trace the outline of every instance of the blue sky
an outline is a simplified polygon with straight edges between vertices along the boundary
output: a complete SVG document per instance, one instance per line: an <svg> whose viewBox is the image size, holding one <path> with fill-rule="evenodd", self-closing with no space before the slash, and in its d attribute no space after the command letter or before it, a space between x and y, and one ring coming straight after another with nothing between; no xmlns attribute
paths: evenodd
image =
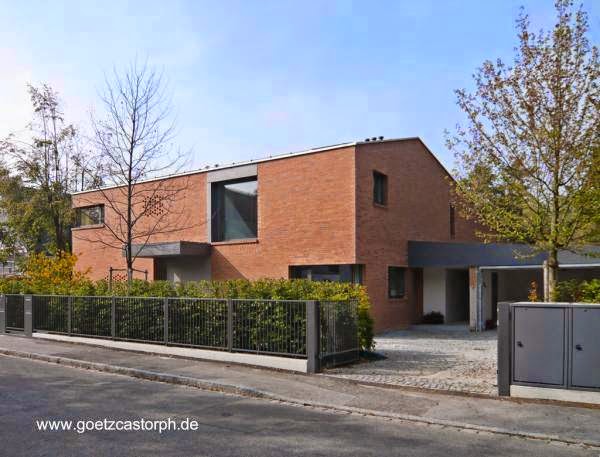
<svg viewBox="0 0 600 457"><path fill-rule="evenodd" d="M487 58L511 58L516 41L514 22L521 4L526 7L535 28L552 26L554 15L552 0L491 0L299 1L163 1L115 2L0 1L0 136L23 127L31 115L24 84L47 82L60 92L69 118L84 128L105 76L114 67L121 68L137 57L163 70L168 80L177 117L179 147L192 150L191 167L237 161L382 135L386 137L421 136L447 167L453 167L453 158L444 145L444 129L452 129L462 116L455 104L453 89L472 86L471 74ZM590 17L592 43L600 43L600 1L583 0Z"/></svg>

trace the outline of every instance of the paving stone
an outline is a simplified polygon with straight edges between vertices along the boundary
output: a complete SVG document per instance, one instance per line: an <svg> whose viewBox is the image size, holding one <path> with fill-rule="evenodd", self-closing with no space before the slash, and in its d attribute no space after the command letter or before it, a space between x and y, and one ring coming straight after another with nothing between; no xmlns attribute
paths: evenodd
<svg viewBox="0 0 600 457"><path fill-rule="evenodd" d="M497 333L493 331L478 333L470 332L466 327L446 326L416 326L411 329L387 333L375 338L376 351L386 356L384 360L359 363L351 366L328 370L325 375L359 381L391 385L490 394L497 395L496 375L497 359Z"/></svg>

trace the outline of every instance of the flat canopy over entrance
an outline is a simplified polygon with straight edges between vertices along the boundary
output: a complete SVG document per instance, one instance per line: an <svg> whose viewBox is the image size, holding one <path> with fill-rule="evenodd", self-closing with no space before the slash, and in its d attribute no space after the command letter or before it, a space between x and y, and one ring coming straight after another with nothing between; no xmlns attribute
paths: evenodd
<svg viewBox="0 0 600 457"><path fill-rule="evenodd" d="M167 257L190 256L209 256L211 251L211 246L207 243L184 241L173 241L175 242L152 243L144 244L134 244L132 247L132 251L135 256L142 258L158 258Z"/></svg>
<svg viewBox="0 0 600 457"><path fill-rule="evenodd" d="M418 241L408 241L408 263L410 267L430 267L453 268L473 266L486 266L521 267L542 266L547 257L545 253L534 254L530 246L522 244L500 243L462 243ZM568 266L587 266L591 267L600 265L600 246L591 246L585 250L595 256L577 254L567 251L560 251L558 257L559 265Z"/></svg>

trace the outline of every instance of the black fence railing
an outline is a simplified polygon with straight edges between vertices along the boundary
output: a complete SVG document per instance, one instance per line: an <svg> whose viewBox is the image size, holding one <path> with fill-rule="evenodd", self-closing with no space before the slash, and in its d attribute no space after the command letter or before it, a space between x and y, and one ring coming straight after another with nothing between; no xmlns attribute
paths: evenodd
<svg viewBox="0 0 600 457"><path fill-rule="evenodd" d="M168 319L167 340L168 344L222 350L228 349L228 332L227 328L228 316L228 305L227 300L219 299L179 298L168 298Z"/></svg>
<svg viewBox="0 0 600 457"><path fill-rule="evenodd" d="M332 301L324 302L285 300L128 297L66 296L40 295L8 295L0 297L0 319L4 309L5 329L20 331L27 327L24 316L30 303L32 318L31 331L139 342L301 358L307 358L314 368L337 365L357 360L359 355L357 302L351 301Z"/></svg>
<svg viewBox="0 0 600 457"><path fill-rule="evenodd" d="M306 301L252 300L232 300L233 307L232 312L233 322L232 345L231 349L235 351L250 352L298 357L306 355Z"/></svg>
<svg viewBox="0 0 600 457"><path fill-rule="evenodd" d="M68 302L69 298L65 296L32 296L33 316L33 328L40 331L63 333L71 333L71 327L70 308Z"/></svg>

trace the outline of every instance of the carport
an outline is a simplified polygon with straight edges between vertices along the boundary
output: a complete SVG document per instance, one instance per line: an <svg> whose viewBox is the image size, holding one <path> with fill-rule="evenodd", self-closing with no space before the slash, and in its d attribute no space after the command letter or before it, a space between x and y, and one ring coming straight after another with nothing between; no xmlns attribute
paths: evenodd
<svg viewBox="0 0 600 457"><path fill-rule="evenodd" d="M544 253L534 253L530 246L518 244L500 243L461 243L409 241L408 249L409 267L423 270L423 314L433 311L442 312L447 323L467 321L472 330L481 331L495 326L497 319L497 302L502 301L526 301L535 282L538 298L542 298L544 287L543 267L547 257ZM570 279L588 279L600 277L600 258L596 256L576 254L562 250L559 254L559 281ZM600 247L590 247L587 251L596 255L600 254Z"/></svg>

